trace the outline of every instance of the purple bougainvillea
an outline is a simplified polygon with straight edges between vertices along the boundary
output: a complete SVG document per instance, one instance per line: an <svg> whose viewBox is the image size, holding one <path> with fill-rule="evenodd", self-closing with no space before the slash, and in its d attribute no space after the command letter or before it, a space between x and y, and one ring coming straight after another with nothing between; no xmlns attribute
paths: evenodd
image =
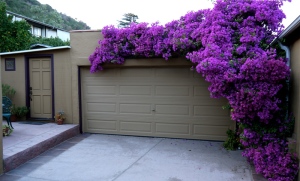
<svg viewBox="0 0 300 181"><path fill-rule="evenodd" d="M214 8L187 13L186 15L163 26L156 23L150 25L146 23L133 24L128 28L119 29L112 26L106 26L102 31L104 39L99 41L99 46L89 58L91 65L91 73L102 70L103 63L112 63L123 64L126 58L135 57L164 57L167 61L170 57L179 56L184 56L194 63L195 70L199 73L210 83L209 90L213 98L225 97L228 101L231 112L231 118L239 123L243 129L241 142L245 148L243 155L254 164L256 171L272 181L289 181L294 179L298 171L298 160L296 156L288 152L286 139L289 125L292 120L287 118L285 108L286 81L289 77L290 71L286 64L285 58L279 56L276 46L268 46L283 29L281 22L285 16L280 8L285 0L216 0Z"/></svg>

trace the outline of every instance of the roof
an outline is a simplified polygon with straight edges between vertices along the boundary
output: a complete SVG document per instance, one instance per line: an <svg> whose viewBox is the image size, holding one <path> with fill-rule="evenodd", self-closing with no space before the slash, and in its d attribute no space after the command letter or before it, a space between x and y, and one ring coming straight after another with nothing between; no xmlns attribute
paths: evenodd
<svg viewBox="0 0 300 181"><path fill-rule="evenodd" d="M30 49L43 48L49 48L53 47L45 44L34 44L30 46Z"/></svg>
<svg viewBox="0 0 300 181"><path fill-rule="evenodd" d="M7 55L17 54L28 53L36 52L45 51L55 50L64 49L71 49L71 47L69 46L59 46L59 47L43 48L35 49L25 50L10 52L6 52L0 53L0 56Z"/></svg>
<svg viewBox="0 0 300 181"><path fill-rule="evenodd" d="M62 31L69 32L63 29L59 28L58 28L48 24L38 21L22 15L9 11L6 11L7 13L12 15L18 17L25 19L25 20L33 22L47 27L53 29L57 29Z"/></svg>
<svg viewBox="0 0 300 181"><path fill-rule="evenodd" d="M300 27L300 15L285 29L279 36L280 40L282 38L284 38L289 35L295 30Z"/></svg>

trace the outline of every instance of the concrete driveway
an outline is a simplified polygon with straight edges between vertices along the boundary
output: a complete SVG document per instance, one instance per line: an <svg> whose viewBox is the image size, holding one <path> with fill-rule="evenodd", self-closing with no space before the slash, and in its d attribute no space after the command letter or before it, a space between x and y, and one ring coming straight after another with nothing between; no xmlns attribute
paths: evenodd
<svg viewBox="0 0 300 181"><path fill-rule="evenodd" d="M142 137L90 134L83 134L66 141L32 160L5 174L0 177L0 181L12 181L16 180L21 181L222 181L252 181L252 176L250 170L250 166L242 156L240 151L227 151L222 148L222 142L216 142L192 140Z"/></svg>

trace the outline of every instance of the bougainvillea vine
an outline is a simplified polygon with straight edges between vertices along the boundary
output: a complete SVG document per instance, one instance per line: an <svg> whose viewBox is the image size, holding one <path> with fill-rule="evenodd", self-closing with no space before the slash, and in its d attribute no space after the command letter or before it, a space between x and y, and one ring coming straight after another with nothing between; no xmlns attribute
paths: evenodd
<svg viewBox="0 0 300 181"><path fill-rule="evenodd" d="M217 0L213 9L202 10L187 13L186 15L163 26L156 23L151 25L145 23L133 24L128 28L119 29L112 26L106 26L102 31L104 39L99 41L99 46L89 58L91 65L91 73L102 70L103 63L112 63L123 64L126 58L135 57L164 57L167 61L170 57L179 56L184 56L194 63L196 71L204 76L206 81L210 82L209 90L213 98L225 97L228 101L232 119L240 124L242 129L241 142L245 148L243 154L255 167L256 171L272 181L290 181L294 179L298 171L298 160L295 154L288 152L286 139L289 135L292 121L286 114L286 102L285 98L287 86L285 82L289 77L290 71L286 64L285 58L280 57L276 45L268 46L279 34L283 28L281 22L285 16L280 8L285 0Z"/></svg>

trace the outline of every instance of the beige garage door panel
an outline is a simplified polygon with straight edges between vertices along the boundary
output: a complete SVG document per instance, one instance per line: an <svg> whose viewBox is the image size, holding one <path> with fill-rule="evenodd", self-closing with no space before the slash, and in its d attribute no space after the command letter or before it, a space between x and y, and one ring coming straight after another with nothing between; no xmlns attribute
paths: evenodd
<svg viewBox="0 0 300 181"><path fill-rule="evenodd" d="M216 140L224 140L226 137L226 132L228 128L233 128L234 124L230 119L228 110L223 110L221 107L227 103L223 100L213 99L209 97L208 85L199 74L192 72L187 68L135 68L113 69L107 69L102 72L94 74L90 74L89 69L85 68L81 72L82 91L83 126L84 132L132 135L167 137Z"/></svg>

